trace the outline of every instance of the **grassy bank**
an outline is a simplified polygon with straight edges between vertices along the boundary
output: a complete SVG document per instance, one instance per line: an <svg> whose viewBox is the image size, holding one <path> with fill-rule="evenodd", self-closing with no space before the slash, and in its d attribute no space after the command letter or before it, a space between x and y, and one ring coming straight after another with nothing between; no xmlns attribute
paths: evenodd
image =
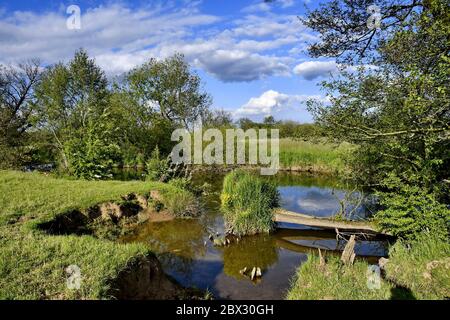
<svg viewBox="0 0 450 320"><path fill-rule="evenodd" d="M364 300L373 299L377 300L390 299L444 299L450 297L450 244L434 238L430 236L408 244L399 242L390 248L390 256L378 289L370 289L367 285L368 278L367 274L369 266L366 261L356 261L353 266L345 266L340 263L339 257L329 257L325 265L321 265L317 256L312 255L298 270L291 287L286 298L291 300L310 299L342 299L347 300L360 299Z"/></svg>
<svg viewBox="0 0 450 320"><path fill-rule="evenodd" d="M346 171L345 158L354 148L351 144L343 143L338 145L327 143L292 140L292 139L287 138L285 139L280 139L280 166L284 169L290 169L296 171L307 171L325 173L342 173Z"/></svg>
<svg viewBox="0 0 450 320"><path fill-rule="evenodd" d="M10 171L0 171L0 299L97 299L112 298L111 290L117 275L142 258L153 256L148 246L137 244L120 244L86 235L79 236L71 235L51 235L40 229L39 226L59 216L74 210L83 210L101 203L123 201L122 196L132 193L145 194L157 190L162 196L171 197L185 192L172 186L160 183L150 182L86 181L78 181L52 178L36 173L25 173ZM80 267L82 275L82 284L80 290L71 290L66 285L67 275L65 269L70 265L76 265Z"/></svg>

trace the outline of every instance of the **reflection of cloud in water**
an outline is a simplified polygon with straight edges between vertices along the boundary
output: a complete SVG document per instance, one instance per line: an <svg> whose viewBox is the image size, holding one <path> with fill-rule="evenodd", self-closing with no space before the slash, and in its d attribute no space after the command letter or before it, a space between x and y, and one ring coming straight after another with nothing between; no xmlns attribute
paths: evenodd
<svg viewBox="0 0 450 320"><path fill-rule="evenodd" d="M339 203L330 189L325 189L314 187L292 186L294 187L279 187L283 208L291 211L314 215L317 216L330 216L337 212L339 208ZM336 196L340 197L345 193L342 191L335 191Z"/></svg>
<svg viewBox="0 0 450 320"><path fill-rule="evenodd" d="M340 204L338 199L344 199L346 192L342 190L334 190L334 195L332 189L327 188L295 186L288 187L278 187L281 197L281 204L283 208L290 211L313 215L313 216L326 217L334 216L340 209ZM364 208L361 207L357 209L358 215L364 215ZM347 204L347 211L352 208L351 204Z"/></svg>

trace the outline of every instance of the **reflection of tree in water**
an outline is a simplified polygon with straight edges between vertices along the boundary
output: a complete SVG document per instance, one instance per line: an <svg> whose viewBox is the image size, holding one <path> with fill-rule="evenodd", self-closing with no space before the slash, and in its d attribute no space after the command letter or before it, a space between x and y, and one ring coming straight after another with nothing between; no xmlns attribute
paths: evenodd
<svg viewBox="0 0 450 320"><path fill-rule="evenodd" d="M237 243L234 242L229 246L223 248L224 272L228 275L238 279L246 278L238 272L246 267L251 270L254 267L260 267L264 271L278 260L278 255L275 238L269 235L257 235L259 236L244 237Z"/></svg>
<svg viewBox="0 0 450 320"><path fill-rule="evenodd" d="M206 248L204 245L205 230L198 220L195 219L185 220L176 220L164 222L152 223L148 224L137 233L131 241L136 241L148 243L150 248L156 253L164 268L168 268L176 272L185 273L190 273L195 258L206 254Z"/></svg>

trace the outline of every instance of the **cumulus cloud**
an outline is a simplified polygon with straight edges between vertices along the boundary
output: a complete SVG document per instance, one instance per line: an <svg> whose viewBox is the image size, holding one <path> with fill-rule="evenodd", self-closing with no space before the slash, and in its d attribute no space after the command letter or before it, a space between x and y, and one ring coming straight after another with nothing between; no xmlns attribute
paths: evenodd
<svg viewBox="0 0 450 320"><path fill-rule="evenodd" d="M298 75L308 80L313 80L320 77L324 77L339 71L338 64L334 61L307 61L299 64L294 67L293 72Z"/></svg>
<svg viewBox="0 0 450 320"><path fill-rule="evenodd" d="M281 93L274 90L268 90L260 95L259 97L253 97L245 104L236 110L234 113L235 118L248 117L256 119L260 119L270 115L274 116L277 119L287 119L291 118L292 114L296 114L296 118L307 122L312 119L306 111L305 106L305 102L311 99L314 99L326 102L326 98L316 95L290 95Z"/></svg>
<svg viewBox="0 0 450 320"><path fill-rule="evenodd" d="M69 58L75 50L81 47L87 48L91 54L96 55L124 51L131 53L142 48L158 44L163 40L180 38L188 34L190 29L197 26L206 25L219 21L217 17L198 13L194 10L187 10L176 12L163 10L157 7L153 8L131 9L118 4L104 6L82 12L80 30L70 30L66 28L66 20L68 16L63 12L57 13L53 12L47 13L15 12L11 17L0 20L0 57L4 60L11 58L16 59L29 59L31 54L50 63Z"/></svg>
<svg viewBox="0 0 450 320"><path fill-rule="evenodd" d="M251 81L271 76L286 76L291 74L295 60L290 56L289 49L313 38L310 31L305 28L294 15L270 14L270 16L251 14L229 21L225 24L227 28L221 28L222 18L201 13L197 2L191 2L182 9L168 5L152 5L130 8L119 2L89 9L82 8L81 30L67 30L66 25L67 16L63 7L59 12L38 13L19 11L6 15L0 16L0 63L7 63L37 57L47 64L69 60L73 55L74 51L82 47L95 57L99 65L111 76L123 73L151 58L164 58L177 52L184 54L188 62L225 82ZM277 6L290 7L294 2L279 0Z"/></svg>

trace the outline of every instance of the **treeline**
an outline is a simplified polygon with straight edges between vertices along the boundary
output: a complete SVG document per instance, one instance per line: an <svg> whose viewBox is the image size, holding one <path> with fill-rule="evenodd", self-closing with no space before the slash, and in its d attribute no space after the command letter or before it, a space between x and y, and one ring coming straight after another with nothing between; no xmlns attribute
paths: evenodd
<svg viewBox="0 0 450 320"><path fill-rule="evenodd" d="M80 178L103 178L109 176L114 164L143 164L157 146L162 153L168 154L172 148L171 133L177 127L192 128L194 122L201 118L211 118L210 109L211 97L202 90L200 78L190 70L182 55L177 54L162 61L152 59L132 70L119 79L109 81L104 72L84 50L78 50L71 61L42 68L38 60L34 60L15 66L2 66L0 72L0 166L4 168L16 168L30 164L56 163L60 170Z"/></svg>
<svg viewBox="0 0 450 320"><path fill-rule="evenodd" d="M181 127L192 130L199 120L207 127L223 128L227 127L254 128L279 128L281 137L297 137L307 139L318 132L316 126L291 122L277 122L270 116L262 123L257 123L245 118L235 122L230 113L220 110L211 110L212 99L209 94L203 91L201 80L198 75L191 71L183 56L178 54L161 61L152 59L114 80L109 80L104 72L84 50L79 50L69 62L57 64L42 68L38 60L32 60L17 66L0 66L0 167L5 168L19 168L26 165L55 164L60 171L80 178L95 179L109 177L114 165L145 165L156 148L162 156L168 156L174 144L171 140L172 131Z"/></svg>
<svg viewBox="0 0 450 320"><path fill-rule="evenodd" d="M234 121L231 113L223 110L214 110L208 114L207 118L204 119L204 126L216 128L239 128L245 131L249 129L279 129L279 138L291 138L301 140L312 140L318 138L324 137L326 134L321 127L313 123L300 123L292 120L278 121L272 116L266 116L262 122L254 121L248 118L241 118L235 121Z"/></svg>

